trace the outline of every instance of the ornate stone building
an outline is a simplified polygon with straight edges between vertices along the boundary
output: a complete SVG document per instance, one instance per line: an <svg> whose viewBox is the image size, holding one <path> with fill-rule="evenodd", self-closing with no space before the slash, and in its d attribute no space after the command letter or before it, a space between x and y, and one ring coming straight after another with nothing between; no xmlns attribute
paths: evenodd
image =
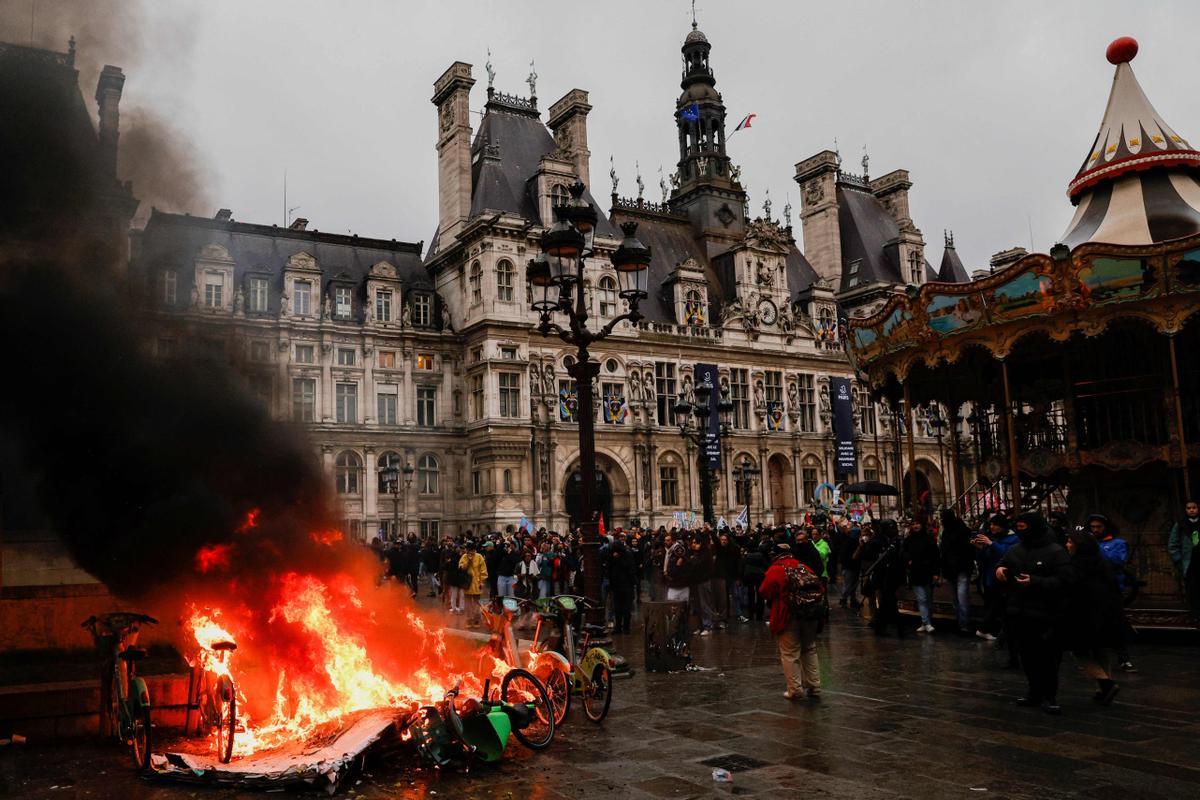
<svg viewBox="0 0 1200 800"><path fill-rule="evenodd" d="M528 98L498 92L490 66L482 119L474 132L471 125L472 66L456 61L434 82L439 180L439 223L429 246L309 231L302 219L287 229L237 222L223 209L213 220L155 212L137 240L133 265L163 324L154 344L164 356L194 351L237 360L270 411L307 429L339 494L348 530L363 536L398 519L404 531L431 534L515 526L522 517L561 530L569 524L578 492L575 388L567 373L571 348L538 334L524 271L557 204L577 177L591 187L587 92L574 88L552 105L543 123L533 74ZM842 173L837 153L826 151L797 164L807 256L797 246L788 208L777 218L768 199L755 218L725 142L726 118L705 35L694 28L684 41L682 91L675 109L680 160L660 203L645 200L640 175L636 197L621 197L614 173L608 214L601 217L586 275L590 316L601 324L624 311L610 257L619 242L616 226L632 219L653 254L644 321L623 324L595 350L602 370L596 388L599 499L607 524L670 525L672 512L701 507L697 453L680 435L673 400L691 392L695 364L714 364L734 406L731 434L724 438L713 506L730 520L748 504L752 521L794 519L809 509L818 486L835 478L828 380L854 375L839 338L839 315L869 311L907 283L966 277L950 243L937 274L926 264L923 238L908 214L908 174L900 169L877 180ZM900 483L897 432L880 409L857 402L858 477ZM918 425L918 482L938 496L956 491L943 477L947 460L927 425ZM411 483L392 495L377 474L389 462L412 467ZM735 467L746 463L762 472L755 481L738 481Z"/></svg>

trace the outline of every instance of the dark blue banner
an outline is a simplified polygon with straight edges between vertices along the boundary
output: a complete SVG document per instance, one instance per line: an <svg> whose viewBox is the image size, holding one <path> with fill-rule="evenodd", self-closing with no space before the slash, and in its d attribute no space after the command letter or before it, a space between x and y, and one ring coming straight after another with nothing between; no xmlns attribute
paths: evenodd
<svg viewBox="0 0 1200 800"><path fill-rule="evenodd" d="M721 465L721 423L718 408L720 393L720 382L716 365L696 363L694 369L694 385L698 385L703 382L706 377L713 388L709 401L708 429L705 433L702 448L703 453L708 460L709 469L719 469Z"/></svg>
<svg viewBox="0 0 1200 800"><path fill-rule="evenodd" d="M850 381L846 378L833 377L830 381L830 388L833 424L835 439L835 472L838 476L855 474L857 469L854 439L854 412Z"/></svg>

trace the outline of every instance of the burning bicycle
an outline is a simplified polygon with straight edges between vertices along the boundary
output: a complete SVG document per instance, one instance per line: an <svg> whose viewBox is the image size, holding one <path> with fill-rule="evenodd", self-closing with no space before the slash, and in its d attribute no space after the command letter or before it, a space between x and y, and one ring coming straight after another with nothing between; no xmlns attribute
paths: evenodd
<svg viewBox="0 0 1200 800"><path fill-rule="evenodd" d="M237 646L228 633L211 619L199 615L191 624L199 648L195 659L187 659L190 667L188 701L185 719L185 731L191 731L192 711L197 710L196 730L210 736L219 762L228 764L232 759L234 739L238 723L237 712L237 692L230 670L229 659Z"/></svg>
<svg viewBox="0 0 1200 800"><path fill-rule="evenodd" d="M101 682L102 702L102 726L106 722L108 731L130 746L137 767L141 770L149 769L152 731L150 696L145 680L136 674L136 662L146 656L146 649L136 647L140 625L157 624L157 620L147 615L129 612L113 612L87 618L81 625L91 632L98 650L105 656L104 671Z"/></svg>

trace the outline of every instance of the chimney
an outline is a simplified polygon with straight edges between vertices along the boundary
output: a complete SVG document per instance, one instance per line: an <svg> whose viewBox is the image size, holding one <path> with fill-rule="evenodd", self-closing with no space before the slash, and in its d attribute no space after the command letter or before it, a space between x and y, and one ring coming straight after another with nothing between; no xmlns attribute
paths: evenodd
<svg viewBox="0 0 1200 800"><path fill-rule="evenodd" d="M801 216L805 256L819 276L836 287L841 286L842 266L841 239L836 184L841 159L835 151L825 150L795 165L795 179L801 190Z"/></svg>
<svg viewBox="0 0 1200 800"><path fill-rule="evenodd" d="M307 228L308 222L307 218L297 217L289 226L289 230L298 231L305 231Z"/></svg>
<svg viewBox="0 0 1200 800"><path fill-rule="evenodd" d="M214 220L222 222L229 222L232 218L232 211L227 208L220 208L214 216Z"/></svg>
<svg viewBox="0 0 1200 800"><path fill-rule="evenodd" d="M461 228L469 213L471 201L471 131L469 115L469 97L471 88L475 82L471 76L472 65L462 62L455 62L435 81L432 102L438 110L439 220L437 242L433 249L438 250Z"/></svg>
<svg viewBox="0 0 1200 800"><path fill-rule="evenodd" d="M883 205L902 230L913 226L909 204L908 192L912 185L907 170L898 169L869 182L869 187L872 193Z"/></svg>
<svg viewBox="0 0 1200 800"><path fill-rule="evenodd" d="M1015 263L1028 254L1028 249L1018 246L997 253L992 256L989 261L989 268L993 273Z"/></svg>
<svg viewBox="0 0 1200 800"><path fill-rule="evenodd" d="M588 103L588 93L580 89L573 89L550 107L547 125L553 133L558 150L569 160L574 163L577 177L590 188L590 153L587 142L587 116L592 108Z"/></svg>
<svg viewBox="0 0 1200 800"><path fill-rule="evenodd" d="M119 67L105 65L99 77L95 95L98 106L98 137L102 162L105 174L116 178L119 130L119 103L121 98L125 76Z"/></svg>

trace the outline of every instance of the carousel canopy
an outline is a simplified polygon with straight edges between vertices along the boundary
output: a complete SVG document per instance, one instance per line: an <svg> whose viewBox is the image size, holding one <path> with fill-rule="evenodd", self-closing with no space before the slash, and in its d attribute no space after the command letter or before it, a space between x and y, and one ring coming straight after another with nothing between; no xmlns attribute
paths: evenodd
<svg viewBox="0 0 1200 800"><path fill-rule="evenodd" d="M1200 233L1200 184L1195 176L1200 168L1200 153L1164 121L1145 95L1129 63L1139 50L1135 40L1124 36L1109 44L1107 59L1116 66L1111 92L1100 129L1079 171L1068 187L1068 195L1079 207L1061 242L1071 247L1088 242L1134 245L1150 244Z"/></svg>

